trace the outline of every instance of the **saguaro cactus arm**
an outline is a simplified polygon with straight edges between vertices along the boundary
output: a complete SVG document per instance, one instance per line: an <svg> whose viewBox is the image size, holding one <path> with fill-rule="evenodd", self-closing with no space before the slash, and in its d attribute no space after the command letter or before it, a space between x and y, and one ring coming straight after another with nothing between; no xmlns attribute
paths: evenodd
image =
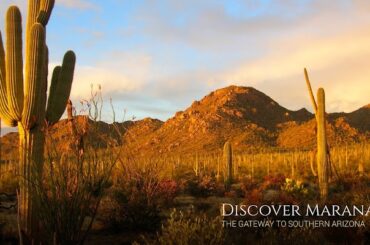
<svg viewBox="0 0 370 245"><path fill-rule="evenodd" d="M41 0L39 11L37 18L37 22L43 25L44 26L46 26L50 18L55 2L55 0Z"/></svg>
<svg viewBox="0 0 370 245"><path fill-rule="evenodd" d="M7 92L9 113L15 120L20 121L22 116L23 100L24 95L23 92L23 69L22 46L22 31L21 14L17 6L12 6L7 10L6 23L6 32L7 36L6 45L6 76Z"/></svg>
<svg viewBox="0 0 370 245"><path fill-rule="evenodd" d="M6 72L5 61L5 52L3 44L2 35L0 31L0 76L1 82L5 82L6 77L6 73L4 72Z"/></svg>
<svg viewBox="0 0 370 245"><path fill-rule="evenodd" d="M7 97L6 80L5 56L5 53L2 38L1 31L0 34L0 118L8 125L12 126L16 126L18 124L17 123L16 119L11 116L9 112L8 105Z"/></svg>
<svg viewBox="0 0 370 245"><path fill-rule="evenodd" d="M73 51L68 51L64 57L63 63L61 68L56 71L54 70L47 109L46 113L46 117L49 124L53 124L59 120L63 114L66 108L67 102L69 98L72 85L74 70L76 59L75 55ZM54 76L58 75L58 79Z"/></svg>
<svg viewBox="0 0 370 245"><path fill-rule="evenodd" d="M307 70L308 69L304 68L304 72L305 78L309 93L311 101L314 111L314 112L316 116L317 108L317 103L316 103L314 95L312 89L308 74Z"/></svg>
<svg viewBox="0 0 370 245"><path fill-rule="evenodd" d="M51 108L54 102L53 101L55 98L56 100L56 94L57 86L61 69L61 66L56 66L53 71L49 93L49 97L47 103L47 108ZM50 115L45 116L48 117L50 117ZM49 113L51 113L50 111Z"/></svg>
<svg viewBox="0 0 370 245"><path fill-rule="evenodd" d="M40 117L41 113L40 103L43 101L39 93L43 90L45 81L44 77L45 71L44 72L45 64L45 31L43 25L36 23L33 27L30 34L30 40L29 45L30 51L26 61L28 65L26 72L25 95L23 108L23 119L22 121L25 128L28 129L32 128L40 119L37 117Z"/></svg>
<svg viewBox="0 0 370 245"><path fill-rule="evenodd" d="M39 13L40 5L40 1L42 0L28 0L28 10L26 28L26 42L29 38L29 36L31 32L33 25L34 24L37 22L37 18Z"/></svg>

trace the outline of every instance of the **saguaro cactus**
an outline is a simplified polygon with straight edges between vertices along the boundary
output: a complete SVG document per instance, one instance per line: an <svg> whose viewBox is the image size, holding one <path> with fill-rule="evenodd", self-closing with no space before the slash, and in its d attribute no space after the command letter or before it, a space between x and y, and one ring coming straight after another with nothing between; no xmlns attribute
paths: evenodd
<svg viewBox="0 0 370 245"><path fill-rule="evenodd" d="M232 148L230 142L227 141L224 145L223 154L223 156L225 164L227 170L226 183L227 186L231 185L231 184L233 180L233 169Z"/></svg>
<svg viewBox="0 0 370 245"><path fill-rule="evenodd" d="M317 123L317 156L318 172L320 191L320 195L322 199L326 199L328 192L329 167L327 156L327 141L326 134L325 103L325 94L323 88L319 88L317 94L317 113L316 117Z"/></svg>
<svg viewBox="0 0 370 245"><path fill-rule="evenodd" d="M330 161L330 157L327 139L326 133L325 102L325 93L323 88L319 88L317 94L317 103L316 103L312 90L307 71L305 68L304 70L305 77L311 100L315 114L316 121L317 127L317 172L319 183L320 192L320 196L324 201L327 197L328 193L328 184L330 173L331 168Z"/></svg>
<svg viewBox="0 0 370 245"><path fill-rule="evenodd" d="M21 230L27 236L34 235L38 228L37 221L35 217L36 202L30 191L33 185L41 183L45 137L44 133L47 126L52 125L58 121L64 112L70 93L75 64L75 55L71 50L65 54L62 66L57 66L54 70L52 77L48 102L46 107L47 96L48 54L45 38L46 27L54 5L55 0L28 0L28 13L26 29L25 68L23 70L22 37L22 20L20 10L15 6L9 7L6 16L6 51L4 48L0 32L0 116L5 123L11 126L18 126L19 135L20 173L22 177L20 181L19 206L19 213Z"/></svg>
<svg viewBox="0 0 370 245"><path fill-rule="evenodd" d="M217 181L219 181L221 176L220 173L220 157L218 156L216 157L217 165L217 172L216 177Z"/></svg>
<svg viewBox="0 0 370 245"><path fill-rule="evenodd" d="M198 153L196 153L195 158L195 162L193 168L194 171L196 176L198 176L200 171L199 166L199 158Z"/></svg>

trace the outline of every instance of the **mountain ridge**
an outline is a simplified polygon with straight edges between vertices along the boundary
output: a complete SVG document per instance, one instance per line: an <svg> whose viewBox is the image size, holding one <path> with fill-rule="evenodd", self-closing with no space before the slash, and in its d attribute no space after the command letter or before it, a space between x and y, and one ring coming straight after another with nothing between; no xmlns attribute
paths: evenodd
<svg viewBox="0 0 370 245"><path fill-rule="evenodd" d="M276 147L286 149L298 147L304 147L309 148L315 146L315 126L314 115L304 108L295 111L287 109L264 93L253 88L232 85L227 87L215 90L198 101L194 101L190 106L183 111L176 112L174 116L165 121L150 118L134 121L126 121L122 123L114 123L122 130L122 139L115 138L116 142L120 141L135 154L146 155L154 155L158 153L191 153L205 151L215 151L221 149L225 141L230 140L238 150L256 150L266 147ZM328 113L328 121L327 128L330 142L336 143L365 141L369 141L370 121L370 103L350 113ZM99 122L104 139L111 137L109 131L110 124L103 122ZM62 120L54 126L53 131L64 135L63 131L67 121ZM9 144L16 141L14 133L9 136L4 135L0 143Z"/></svg>

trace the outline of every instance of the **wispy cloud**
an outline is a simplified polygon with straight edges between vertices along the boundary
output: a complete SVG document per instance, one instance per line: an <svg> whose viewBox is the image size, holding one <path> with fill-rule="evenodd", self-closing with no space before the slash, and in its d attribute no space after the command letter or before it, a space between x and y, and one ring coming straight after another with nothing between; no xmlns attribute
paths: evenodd
<svg viewBox="0 0 370 245"><path fill-rule="evenodd" d="M368 44L370 40L369 25L356 29L344 31L334 37L320 38L307 38L303 36L290 37L285 40L278 40L276 46L269 53L258 59L247 61L243 64L231 69L220 75L219 79L230 83L247 84L251 82L256 86L260 86L268 93L275 97L280 101L289 106L295 108L309 104L301 100L306 97L296 95L306 95L303 79L302 69L306 66L311 69L315 86L322 86L328 90L328 98L329 110L342 110L349 111L368 103L368 94L370 93L369 78L370 72L367 68L370 64L369 60L370 54L370 48Z"/></svg>
<svg viewBox="0 0 370 245"><path fill-rule="evenodd" d="M370 4L362 1L343 1L336 3L315 0L306 2L294 1L272 1L272 6L266 6L260 1L254 1L254 5L244 5L247 14L243 16L230 12L223 4L211 4L206 1L201 4L190 1L182 4L172 4L167 1L153 1L149 8L142 8L136 18L144 23L145 35L157 42L162 42L169 46L184 46L197 52L192 61L196 63L199 56L207 62L199 62L203 66L196 67L186 73L181 72L161 80L165 91L171 89L171 82L176 78L177 87L188 86L189 88L197 86L198 91L206 92L230 84L253 86L272 96L275 100L292 109L310 106L303 78L303 67L309 67L315 87L322 86L327 89L328 111L351 111L367 103L370 92L369 73L367 68L370 64L370 49L368 45L370 38L370 18L366 10L370 9ZM163 14L163 5L173 6L167 15ZM173 94L179 93L176 88L172 88ZM179 22L167 20L180 18ZM188 59L182 62L186 66Z"/></svg>
<svg viewBox="0 0 370 245"><path fill-rule="evenodd" d="M83 9L81 10L90 9L97 9L98 7L98 6L90 1L84 0L57 0L56 3L58 5L59 5L70 8Z"/></svg>
<svg viewBox="0 0 370 245"><path fill-rule="evenodd" d="M103 59L97 62L92 66L80 65L77 64L75 74L71 98L75 99L82 98L87 99L90 95L90 91L89 89L91 84L100 85L104 88L104 93L108 95L113 94L125 93L144 89L144 86L150 76L151 62L151 57L145 54L125 52L116 52L105 55Z"/></svg>

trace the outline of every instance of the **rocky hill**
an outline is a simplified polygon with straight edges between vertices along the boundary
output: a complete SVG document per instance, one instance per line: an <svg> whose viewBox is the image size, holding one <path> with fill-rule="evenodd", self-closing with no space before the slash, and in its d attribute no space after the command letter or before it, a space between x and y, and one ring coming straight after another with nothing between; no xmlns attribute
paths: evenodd
<svg viewBox="0 0 370 245"><path fill-rule="evenodd" d="M350 126L357 129L362 133L368 133L370 129L370 104L369 104L362 107L357 110L350 113L335 113L331 114L331 118L345 118Z"/></svg>
<svg viewBox="0 0 370 245"><path fill-rule="evenodd" d="M213 151L221 149L226 140L231 140L234 146L240 151L251 150L259 150L264 147L295 148L306 148L315 146L315 126L314 115L303 108L297 111L288 110L260 91L250 87L229 86L212 92L199 101L194 101L191 106L184 111L177 112L175 116L169 119L157 130L146 136L140 137L140 143L137 149L144 154L151 152L164 152L186 153L200 151ZM330 141L334 144L349 143L369 139L370 122L369 124L370 112L369 107L364 107L352 113L339 113L329 114L327 127Z"/></svg>
<svg viewBox="0 0 370 245"><path fill-rule="evenodd" d="M175 116L166 121L158 130L154 132L148 137L142 138L142 143L143 153L152 150L159 152L173 152L212 151L220 148L227 139L232 139L234 144L246 148L266 147L274 145L275 137L274 132L278 129L278 125L293 120L299 122L303 122L313 117L309 112L303 109L298 111L291 111L284 108L272 99L256 89L248 87L243 87L232 86L214 91L199 101L194 101L190 107L184 111L177 112Z"/></svg>
<svg viewBox="0 0 370 245"><path fill-rule="evenodd" d="M285 108L263 93L251 87L230 86L212 92L199 101L194 101L190 107L183 111L178 112L165 122L159 120L147 118L139 121L129 121L112 125L102 122L86 121L90 128L95 128L91 142L99 142L99 147L105 147L123 143L125 150L135 154L154 156L159 153L186 153L218 151L226 140L230 140L237 150L259 150L265 147L294 148L306 148L315 146L315 126L314 115L304 109L292 111ZM370 124L370 104L350 113L333 113L328 115L328 122L327 126L330 144L338 144L369 140ZM2 150L3 154L8 155L16 149L17 143L17 133L12 133L1 138ZM67 120L63 120L52 128L52 134L56 136L57 142L63 143L63 139L69 138ZM79 125L83 124L82 116L76 120Z"/></svg>

